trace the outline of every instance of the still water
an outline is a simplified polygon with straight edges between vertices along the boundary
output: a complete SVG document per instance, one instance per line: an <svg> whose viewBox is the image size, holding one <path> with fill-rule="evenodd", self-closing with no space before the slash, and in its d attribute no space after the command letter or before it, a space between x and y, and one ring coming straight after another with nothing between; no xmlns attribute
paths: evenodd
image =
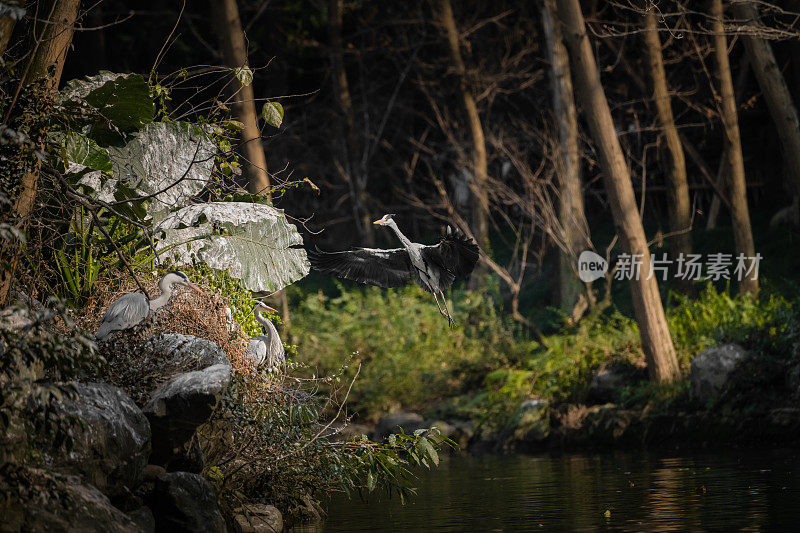
<svg viewBox="0 0 800 533"><path fill-rule="evenodd" d="M588 455L502 456L460 457L445 459L437 470L419 472L418 494L403 506L397 499L371 499L368 503L336 496L328 504L329 515L325 523L313 531L336 532L408 531L432 532L610 531L800 531L800 454L797 450L743 451L672 456L641 452Z"/></svg>

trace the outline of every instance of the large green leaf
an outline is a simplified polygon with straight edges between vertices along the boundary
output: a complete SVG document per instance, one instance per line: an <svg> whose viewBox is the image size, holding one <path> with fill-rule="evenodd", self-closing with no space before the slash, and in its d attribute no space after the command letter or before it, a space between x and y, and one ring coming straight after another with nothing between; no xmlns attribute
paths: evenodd
<svg viewBox="0 0 800 533"><path fill-rule="evenodd" d="M114 177L143 195L155 195L148 208L148 213L155 218L161 218L168 210L184 206L188 199L198 194L207 184L211 176L216 148L209 138L195 125L179 122L154 122L147 125L129 142L122 148L109 147Z"/></svg>
<svg viewBox="0 0 800 533"><path fill-rule="evenodd" d="M64 155L66 159L66 163L75 163L94 170L107 172L111 172L112 168L112 164L107 150L99 146L96 142L82 134L75 132L69 132L64 138Z"/></svg>
<svg viewBox="0 0 800 533"><path fill-rule="evenodd" d="M157 243L162 262L168 259L176 266L191 264L196 260L207 264L214 269L228 271L231 276L241 280L242 286L251 291L276 291L305 276L310 266L304 249L289 247L302 244L302 240L295 226L288 222L282 210L263 204L240 202L217 202L189 206L171 214L160 223L157 229L161 235Z"/></svg>
<svg viewBox="0 0 800 533"><path fill-rule="evenodd" d="M102 71L101 73L79 80L71 80L62 92L64 104L82 105L87 104L108 122L107 126L114 130L121 132L135 131L154 120L155 106L150 94L150 88L143 76L136 74L121 74Z"/></svg>

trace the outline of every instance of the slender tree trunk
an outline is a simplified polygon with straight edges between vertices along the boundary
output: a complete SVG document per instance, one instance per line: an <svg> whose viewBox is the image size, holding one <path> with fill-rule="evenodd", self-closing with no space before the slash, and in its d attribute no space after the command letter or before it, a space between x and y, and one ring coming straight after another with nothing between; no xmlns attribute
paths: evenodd
<svg viewBox="0 0 800 533"><path fill-rule="evenodd" d="M746 55L742 59L736 79L734 87L737 109L741 102L741 98L745 91L750 71L750 63ZM727 181L727 177L729 173L727 151L727 145L725 145L720 159L715 183L718 190L723 191L728 190ZM708 212L706 230L716 229L717 221L722 204L722 200L719 194L715 194L713 198ZM729 206L729 201L725 203Z"/></svg>
<svg viewBox="0 0 800 533"><path fill-rule="evenodd" d="M628 169L614 126L609 107L601 83L597 66L588 36L578 0L558 0L558 15L564 27L564 36L569 52L578 96L582 105L589 128L598 150L605 186L612 209L613 218L625 252L641 257L641 275L631 277L630 285L635 315L640 331L642 346L647 362L651 379L658 382L673 380L680 374L675 352L668 328L655 276L649 277L651 259Z"/></svg>
<svg viewBox="0 0 800 533"><path fill-rule="evenodd" d="M582 297L584 288L590 292L591 286L586 287L577 276L575 267L579 254L590 247L588 225L586 219L581 178L577 112L574 101L572 78L569 69L569 57L563 41L560 24L556 23L556 9L555 0L542 0L541 12L547 58L550 64L550 78L553 110L558 128L558 153L555 159L559 186L559 212L560 224L564 231L564 249L559 250L559 272L558 279L559 307L570 314L575 322L580 318L575 311Z"/></svg>
<svg viewBox="0 0 800 533"><path fill-rule="evenodd" d="M746 193L746 182L736 104L727 48L727 40L723 25L723 11L722 0L711 0L712 30L714 34L714 55L717 68L716 72L720 102L720 113L725 132L725 144L727 151L727 162L730 171L728 185L730 194L732 223L737 254L743 254L748 258L755 258L755 252ZM741 292L756 295L758 291L758 280L744 275L739 286Z"/></svg>
<svg viewBox="0 0 800 533"><path fill-rule="evenodd" d="M800 195L800 120L786 83L781 73L770 44L765 40L755 36L745 35L741 38L744 42L747 54L773 120L775 124L792 180L795 196ZM734 7L734 13L739 18L746 19L751 24L759 21L759 14L756 6L751 3L736 3Z"/></svg>
<svg viewBox="0 0 800 533"><path fill-rule="evenodd" d="M46 85L51 91L55 91L59 84L66 56L70 46L80 6L80 0L55 0L55 3L45 3L45 8L40 11L47 22L36 24L34 32L36 39L30 60L26 68L24 83L28 84L46 76ZM26 231L30 215L33 211L37 194L39 171L38 166L22 174L19 195L14 203L13 212L15 226ZM20 243L14 243L4 250L2 256L7 268L0 273L0 308L7 304L22 249ZM53 75L48 75L51 68Z"/></svg>
<svg viewBox="0 0 800 533"><path fill-rule="evenodd" d="M472 139L472 173L473 177L470 185L473 201L473 214L472 219L473 233L481 249L488 252L489 246L489 211L486 187L488 176L487 154L483 129L475 100L468 83L465 64L461 52L458 32L450 0L439 0L440 20L448 42L451 58L459 84L462 102L466 115ZM474 287L484 285L487 270L485 265L479 264L472 278Z"/></svg>
<svg viewBox="0 0 800 533"><path fill-rule="evenodd" d="M237 79L233 83L235 93L233 107L236 116L243 125L241 136L240 153L245 159L244 167L248 190L251 194L269 195L270 184L265 154L261 140L261 135L252 84L244 85ZM214 0L212 3L225 63L232 68L241 68L249 65L245 37L236 0Z"/></svg>
<svg viewBox="0 0 800 533"><path fill-rule="evenodd" d="M328 9L330 44L330 50L334 91L338 106L344 117L343 131L346 148L346 161L345 170L350 188L355 221L363 240L367 246L373 246L375 242L372 219L367 207L365 173L360 160L358 146L356 140L356 130L355 113L350 93L348 80L344 64L344 53L341 34L343 21L342 17L343 7L343 0L329 0Z"/></svg>
<svg viewBox="0 0 800 533"><path fill-rule="evenodd" d="M671 104L663 60L661 43L654 9L649 9L644 16L645 31L643 35L647 52L647 64L653 87L653 94L659 126L666 146L662 152L668 176L667 186L669 205L670 232L675 234L670 237L674 244L670 248L674 251L674 255L691 253L691 210L684 152L675 123Z"/></svg>

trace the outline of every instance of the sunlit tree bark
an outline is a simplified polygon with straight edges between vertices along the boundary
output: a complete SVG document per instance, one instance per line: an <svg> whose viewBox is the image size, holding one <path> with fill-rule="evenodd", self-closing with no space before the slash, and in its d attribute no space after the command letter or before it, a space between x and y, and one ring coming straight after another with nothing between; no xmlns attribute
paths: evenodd
<svg viewBox="0 0 800 533"><path fill-rule="evenodd" d="M691 253L691 209L684 153L674 119L662 54L662 46L658 31L655 9L649 9L644 16L644 40L647 53L647 64L653 88L653 96L659 125L665 146L662 152L667 174L667 189L669 204L670 238L674 255Z"/></svg>
<svg viewBox="0 0 800 533"><path fill-rule="evenodd" d="M265 153L262 143L252 83L244 84L237 79L233 83L235 92L233 109L238 119L243 125L239 150L245 161L244 167L248 190L254 194L268 195L270 184ZM245 37L236 0L213 0L212 6L225 62L230 68L241 68L249 65Z"/></svg>
<svg viewBox="0 0 800 533"><path fill-rule="evenodd" d="M561 309L571 314L573 320L578 320L583 311L576 305L587 300L582 298L583 285L577 276L575 267L579 254L590 247L588 240L589 232L584 209L583 186L581 180L577 112L574 101L572 78L569 69L569 58L563 40L560 24L556 24L556 9L555 0L542 0L541 12L547 57L550 64L550 78L553 110L558 130L558 153L556 157L556 168L559 184L559 222L563 229L564 249L559 250L559 271L558 282L559 302Z"/></svg>
<svg viewBox="0 0 800 533"><path fill-rule="evenodd" d="M558 14L564 29L564 38L568 48L578 97L597 148L603 175L604 182L616 228L625 252L641 257L641 273L631 277L630 286L635 316L640 330L641 340L651 379L658 382L673 380L679 375L679 369L655 277L649 277L651 259L631 182L630 175L614 126L607 100L600 80L599 73L578 0L558 0Z"/></svg>
<svg viewBox="0 0 800 533"><path fill-rule="evenodd" d="M763 94L778 134L793 183L795 197L800 195L800 122L797 111L770 44L764 39L751 35L742 36L750 62ZM735 15L751 24L759 21L758 8L752 3L735 3L734 8ZM798 213L792 213L796 220Z"/></svg>
<svg viewBox="0 0 800 533"><path fill-rule="evenodd" d="M719 93L720 114L725 133L724 141L726 146L727 161L729 173L727 184L730 195L732 223L737 254L755 258L755 251L746 193L746 181L737 111L727 47L727 40L723 25L723 9L722 0L711 0L710 12L712 19L712 31L714 35L714 56L716 64L717 89ZM755 295L758 291L758 280L744 275L739 286L741 292Z"/></svg>
<svg viewBox="0 0 800 533"><path fill-rule="evenodd" d="M462 104L466 115L472 141L472 180L470 184L473 202L473 214L472 219L473 233L480 247L486 252L489 248L488 234L489 230L488 201L486 188L488 172L487 154L483 127L474 96L469 86L465 64L461 53L459 35L450 0L439 0L439 11L440 21L448 43L452 63L458 80ZM487 271L485 265L479 264L472 276L473 286L482 285Z"/></svg>
<svg viewBox="0 0 800 533"><path fill-rule="evenodd" d="M45 84L52 92L57 89L71 42L80 6L80 0L56 0L52 2L43 3L40 13L43 18L34 28L35 41L31 53L31 58L25 67L23 85L45 78ZM27 227L28 219L34 208L37 192L39 170L35 168L23 174L20 186L20 192L14 203L13 212L15 225L24 231ZM0 275L0 307L7 304L21 252L20 243L5 247L2 256L6 267Z"/></svg>

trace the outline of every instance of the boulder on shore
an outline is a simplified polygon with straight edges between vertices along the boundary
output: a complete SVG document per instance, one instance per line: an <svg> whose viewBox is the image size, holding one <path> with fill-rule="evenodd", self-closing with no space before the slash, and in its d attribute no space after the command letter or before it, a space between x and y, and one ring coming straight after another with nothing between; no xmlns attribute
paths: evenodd
<svg viewBox="0 0 800 533"><path fill-rule="evenodd" d="M542 399L530 399L522 402L509 420L508 429L510 433L509 442L514 444L533 445L543 442L549 436L550 426L550 416L549 401Z"/></svg>
<svg viewBox="0 0 800 533"><path fill-rule="evenodd" d="M373 440L379 442L393 433L398 433L401 428L407 434L412 433L418 429L425 427L424 420L422 416L416 413L401 411L396 411L385 415L378 421L373 436Z"/></svg>
<svg viewBox="0 0 800 533"><path fill-rule="evenodd" d="M225 392L230 382L231 364L225 355L212 342L187 336L174 334L159 335L157 345L181 347L175 357L191 358L196 365L208 364L200 369L176 374L153 392L143 410L151 424L153 449L150 462L154 464L167 464L177 459L182 464L194 464L198 462L192 455L191 441L198 426L206 422ZM190 346L194 346L198 351L193 354L188 351Z"/></svg>
<svg viewBox="0 0 800 533"><path fill-rule="evenodd" d="M206 479L199 475L185 472L175 472L161 475L156 481L150 504L154 514L156 531L163 532L225 533L226 529L225 522L219 510L214 492Z"/></svg>
<svg viewBox="0 0 800 533"><path fill-rule="evenodd" d="M107 497L94 486L81 484L77 476L66 476L43 474L47 479L43 480L46 486L39 490L27 490L22 498L19 494L5 494L8 500L4 506L4 511L0 526L1 532L24 531L40 532L55 531L70 533L140 533L141 529L124 513L112 505ZM36 471L30 471L37 477Z"/></svg>
<svg viewBox="0 0 800 533"><path fill-rule="evenodd" d="M63 401L64 414L76 417L78 422L72 426L73 445L69 453L62 448L45 450L46 463L58 472L83 476L84 481L93 485L111 497L119 496L136 487L141 481L150 451L151 430L146 417L133 401L121 389L106 383L77 384L77 399Z"/></svg>
<svg viewBox="0 0 800 533"><path fill-rule="evenodd" d="M235 529L237 533L281 533L284 527L282 515L280 511L272 505L258 504L248 504L235 510L234 519Z"/></svg>
<svg viewBox="0 0 800 533"><path fill-rule="evenodd" d="M706 402L719 394L727 385L731 375L739 363L748 357L748 352L741 346L734 344L726 344L702 351L694 359L691 364L690 377L692 396L702 402Z"/></svg>

